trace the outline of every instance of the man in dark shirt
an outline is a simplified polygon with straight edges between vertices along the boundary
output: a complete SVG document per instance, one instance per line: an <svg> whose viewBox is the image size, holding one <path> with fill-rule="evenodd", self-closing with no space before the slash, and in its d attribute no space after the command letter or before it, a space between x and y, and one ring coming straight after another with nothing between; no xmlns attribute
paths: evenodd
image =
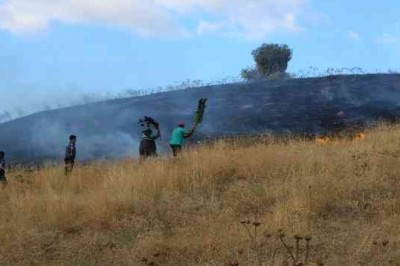
<svg viewBox="0 0 400 266"><path fill-rule="evenodd" d="M5 153L4 151L0 151L0 181L2 184L2 188L4 189L7 185L7 180L5 174L6 163L5 160Z"/></svg>
<svg viewBox="0 0 400 266"><path fill-rule="evenodd" d="M74 167L75 160L76 156L76 146L75 146L77 138L75 135L71 135L69 138L69 143L66 147L64 162L65 162L65 175L67 175L71 173Z"/></svg>
<svg viewBox="0 0 400 266"><path fill-rule="evenodd" d="M160 130L157 126L156 131L157 129L157 133L154 135L152 130L149 128L143 131L142 130L142 135L140 143L139 152L140 156L142 159L146 158L150 156L157 156L157 149L155 140L159 138L160 136Z"/></svg>

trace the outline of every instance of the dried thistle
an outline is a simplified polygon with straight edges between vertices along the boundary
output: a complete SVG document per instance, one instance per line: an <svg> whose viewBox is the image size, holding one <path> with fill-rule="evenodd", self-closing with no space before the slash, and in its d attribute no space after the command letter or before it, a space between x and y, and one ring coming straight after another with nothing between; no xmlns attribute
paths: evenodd
<svg viewBox="0 0 400 266"><path fill-rule="evenodd" d="M294 238L296 241L295 259L296 263L299 259L299 254L300 246L300 244L299 246L300 241L304 238L298 235L295 235Z"/></svg>
<svg viewBox="0 0 400 266"><path fill-rule="evenodd" d="M295 235L294 238L296 241L300 241L304 238L303 237L299 235Z"/></svg>
<svg viewBox="0 0 400 266"><path fill-rule="evenodd" d="M306 266L308 263L310 252L310 244L311 238L310 236L306 236L305 238L306 240L306 247L305 259L304 261Z"/></svg>
<svg viewBox="0 0 400 266"><path fill-rule="evenodd" d="M259 222L253 222L253 226L257 227L261 225L261 223Z"/></svg>

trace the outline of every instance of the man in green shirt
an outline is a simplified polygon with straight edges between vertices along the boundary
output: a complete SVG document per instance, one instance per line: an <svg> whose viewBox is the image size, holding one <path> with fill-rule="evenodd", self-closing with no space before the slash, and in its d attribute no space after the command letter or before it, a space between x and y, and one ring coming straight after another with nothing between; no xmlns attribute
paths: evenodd
<svg viewBox="0 0 400 266"><path fill-rule="evenodd" d="M196 124L192 129L189 130L185 129L185 124L182 122L178 124L178 127L173 130L170 141L170 145L173 153L173 156L176 157L181 151L183 143L185 138L188 138L192 136L196 128Z"/></svg>

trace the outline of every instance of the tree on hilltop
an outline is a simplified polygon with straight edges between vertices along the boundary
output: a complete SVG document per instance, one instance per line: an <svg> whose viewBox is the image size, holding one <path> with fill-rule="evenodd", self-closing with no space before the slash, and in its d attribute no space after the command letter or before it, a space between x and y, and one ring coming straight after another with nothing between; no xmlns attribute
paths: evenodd
<svg viewBox="0 0 400 266"><path fill-rule="evenodd" d="M242 78L246 80L251 80L267 78L268 79L273 79L280 78L283 76L285 76L289 61L292 59L292 50L285 44L268 44L264 43L259 47L251 52L252 55L256 64L255 68L243 69L241 73Z"/></svg>

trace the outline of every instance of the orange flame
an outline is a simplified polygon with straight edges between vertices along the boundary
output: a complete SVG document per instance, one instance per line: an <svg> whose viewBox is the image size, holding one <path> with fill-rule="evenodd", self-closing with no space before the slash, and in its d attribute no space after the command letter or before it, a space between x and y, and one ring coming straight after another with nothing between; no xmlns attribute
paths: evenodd
<svg viewBox="0 0 400 266"><path fill-rule="evenodd" d="M328 143L329 141L330 143L330 138L325 136L321 137L319 137L315 139L316 143L319 144L323 145Z"/></svg>
<svg viewBox="0 0 400 266"><path fill-rule="evenodd" d="M362 132L360 133L358 133L355 137L354 135L353 141L361 141L365 139L366 138L366 134Z"/></svg>

